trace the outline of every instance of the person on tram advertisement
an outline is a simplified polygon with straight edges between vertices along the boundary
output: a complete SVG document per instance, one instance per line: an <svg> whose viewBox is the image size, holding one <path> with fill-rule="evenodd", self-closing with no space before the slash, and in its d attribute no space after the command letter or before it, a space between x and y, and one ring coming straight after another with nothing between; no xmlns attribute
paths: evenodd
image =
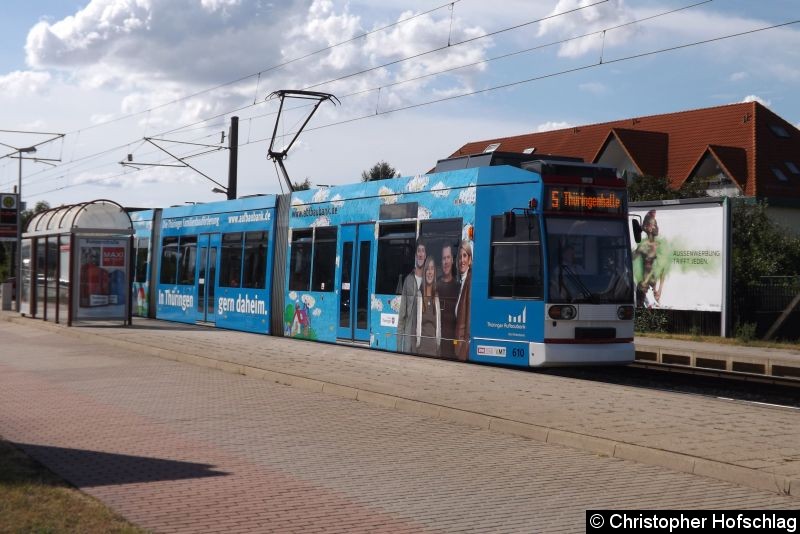
<svg viewBox="0 0 800 534"><path fill-rule="evenodd" d="M441 331L440 356L445 359L455 359L454 345L456 316L455 311L460 287L456 278L454 260L456 248L450 244L445 244L442 248L441 262L442 266L442 274L437 281L438 298L441 311Z"/></svg>
<svg viewBox="0 0 800 534"><path fill-rule="evenodd" d="M424 272L421 290L417 296L414 352L421 355L432 356L438 356L441 339L441 312L436 279L436 264L433 256L428 256L424 266Z"/></svg>
<svg viewBox="0 0 800 534"><path fill-rule="evenodd" d="M413 337L416 319L417 296L420 295L420 289L423 279L425 262L427 258L426 248L424 243L416 241L414 268L406 277L403 283L398 316L397 339L397 352L413 353Z"/></svg>
<svg viewBox="0 0 800 534"><path fill-rule="evenodd" d="M472 267L473 254L472 243L466 240L462 240L459 246L457 263L459 276L458 279L460 285L456 308L455 333L455 350L456 358L461 361L467 361L469 354L470 322L470 306Z"/></svg>

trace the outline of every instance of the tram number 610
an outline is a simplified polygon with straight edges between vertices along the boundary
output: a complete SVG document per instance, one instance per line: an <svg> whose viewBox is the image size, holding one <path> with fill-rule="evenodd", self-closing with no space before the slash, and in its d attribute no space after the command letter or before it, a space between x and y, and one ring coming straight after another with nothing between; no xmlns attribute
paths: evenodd
<svg viewBox="0 0 800 534"><path fill-rule="evenodd" d="M513 348L511 352L512 358L524 358L526 355L526 350L522 348Z"/></svg>

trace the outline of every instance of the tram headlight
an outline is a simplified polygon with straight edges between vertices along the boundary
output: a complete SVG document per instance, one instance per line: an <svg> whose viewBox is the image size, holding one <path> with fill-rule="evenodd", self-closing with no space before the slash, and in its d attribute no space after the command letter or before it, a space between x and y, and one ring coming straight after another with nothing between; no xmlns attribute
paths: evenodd
<svg viewBox="0 0 800 534"><path fill-rule="evenodd" d="M617 311L617 315L620 320L630 320L634 318L634 306L626 305L628 306L620 306Z"/></svg>
<svg viewBox="0 0 800 534"><path fill-rule="evenodd" d="M549 308L548 314L551 319L558 320L569 320L574 319L577 315L577 311L575 307L570 305L554 305Z"/></svg>

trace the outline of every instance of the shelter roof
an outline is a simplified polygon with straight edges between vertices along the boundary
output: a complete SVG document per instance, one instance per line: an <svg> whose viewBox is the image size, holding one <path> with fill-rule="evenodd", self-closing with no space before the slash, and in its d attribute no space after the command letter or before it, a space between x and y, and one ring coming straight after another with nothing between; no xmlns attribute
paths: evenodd
<svg viewBox="0 0 800 534"><path fill-rule="evenodd" d="M42 235L54 235L75 233L128 235L133 233L133 226L129 215L123 207L114 201L101 199L82 203L57 207L35 214L28 223L23 237L36 237Z"/></svg>

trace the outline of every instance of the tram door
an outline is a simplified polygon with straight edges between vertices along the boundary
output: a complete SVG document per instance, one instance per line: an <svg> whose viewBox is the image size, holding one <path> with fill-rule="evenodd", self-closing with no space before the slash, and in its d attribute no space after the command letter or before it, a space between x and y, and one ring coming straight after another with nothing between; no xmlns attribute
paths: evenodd
<svg viewBox="0 0 800 534"><path fill-rule="evenodd" d="M357 341L369 341L369 278L371 270L372 249L374 238L374 224L360 224L341 227L341 245L340 254L341 280L339 290L339 323L337 333L337 338Z"/></svg>
<svg viewBox="0 0 800 534"><path fill-rule="evenodd" d="M198 268L196 280L197 308L197 322L215 322L216 301L215 292L217 273L217 261L220 245L220 234L203 234L198 237Z"/></svg>

